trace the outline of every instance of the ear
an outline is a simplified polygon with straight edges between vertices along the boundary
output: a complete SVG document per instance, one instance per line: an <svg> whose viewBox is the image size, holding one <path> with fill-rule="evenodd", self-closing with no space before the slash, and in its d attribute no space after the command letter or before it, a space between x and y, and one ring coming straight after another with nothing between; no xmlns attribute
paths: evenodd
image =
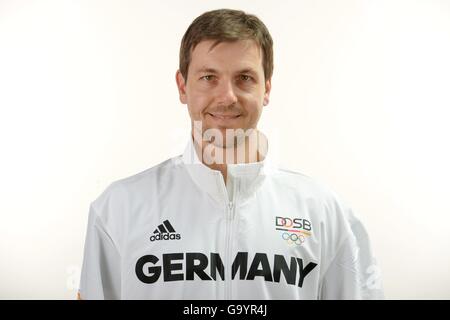
<svg viewBox="0 0 450 320"><path fill-rule="evenodd" d="M269 98L271 90L271 79L269 79L265 81L265 92L263 102L263 106L267 106L269 103Z"/></svg>
<svg viewBox="0 0 450 320"><path fill-rule="evenodd" d="M179 70L177 70L176 75L176 83L178 88L179 94L179 98L181 103L183 104L187 104L186 86L185 81L183 76Z"/></svg>

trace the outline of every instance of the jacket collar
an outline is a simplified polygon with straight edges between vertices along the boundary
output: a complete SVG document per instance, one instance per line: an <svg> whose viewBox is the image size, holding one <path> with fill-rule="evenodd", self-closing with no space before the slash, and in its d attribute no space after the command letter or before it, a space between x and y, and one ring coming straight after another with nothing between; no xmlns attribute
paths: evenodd
<svg viewBox="0 0 450 320"><path fill-rule="evenodd" d="M257 190L261 187L267 176L274 172L274 165L270 156L270 152L268 152L262 161L250 163L228 164L227 171L228 191L221 172L210 168L201 162L195 150L194 144L192 136L190 136L182 157L182 161L186 168L191 178L199 188L210 195L213 199L221 204L228 204L230 197L228 193L233 191L232 201L239 206L256 196Z"/></svg>

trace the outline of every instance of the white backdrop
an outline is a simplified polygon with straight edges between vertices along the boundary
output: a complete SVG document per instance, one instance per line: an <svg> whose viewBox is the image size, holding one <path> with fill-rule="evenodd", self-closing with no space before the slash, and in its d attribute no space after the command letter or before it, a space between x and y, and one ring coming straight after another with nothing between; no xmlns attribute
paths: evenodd
<svg viewBox="0 0 450 320"><path fill-rule="evenodd" d="M415 0L273 1L5 1L0 1L0 174L0 299L75 299L81 263L89 204L113 181L142 171L182 152L189 133L189 117L185 106L179 103L175 80L181 37L192 20L205 11L224 7L244 10L259 16L268 27L274 40L275 66L270 103L263 112L260 127L269 137L275 156L281 164L325 182L350 203L368 229L382 271L386 297L390 299L450 299L450 172L449 129L450 87L450 1Z"/></svg>

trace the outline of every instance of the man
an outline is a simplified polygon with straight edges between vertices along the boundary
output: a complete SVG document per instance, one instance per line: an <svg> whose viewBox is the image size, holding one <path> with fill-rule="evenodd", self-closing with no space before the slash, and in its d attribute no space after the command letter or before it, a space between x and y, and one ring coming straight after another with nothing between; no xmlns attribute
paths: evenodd
<svg viewBox="0 0 450 320"><path fill-rule="evenodd" d="M192 128L187 146L183 154L133 176L114 182L91 204L88 224L79 294L81 299L383 299L379 270L372 255L367 232L350 208L331 190L305 175L277 168L271 159L267 138L256 128L263 108L269 103L273 65L272 39L266 27L257 17L235 10L214 10L203 14L194 20L183 37L180 52L180 64L176 77L180 101L188 106Z"/></svg>

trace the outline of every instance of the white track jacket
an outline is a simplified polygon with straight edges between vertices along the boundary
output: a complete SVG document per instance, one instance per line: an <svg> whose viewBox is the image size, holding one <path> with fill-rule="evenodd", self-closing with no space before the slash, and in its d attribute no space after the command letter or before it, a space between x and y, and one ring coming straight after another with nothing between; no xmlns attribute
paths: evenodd
<svg viewBox="0 0 450 320"><path fill-rule="evenodd" d="M262 162L228 165L227 185L219 171L213 170L201 163L195 151L191 136L183 154L130 177L113 182L90 206L79 292L82 299L383 299L383 292L379 268L373 255L366 230L354 213L332 190L308 176L276 167L268 154Z"/></svg>

